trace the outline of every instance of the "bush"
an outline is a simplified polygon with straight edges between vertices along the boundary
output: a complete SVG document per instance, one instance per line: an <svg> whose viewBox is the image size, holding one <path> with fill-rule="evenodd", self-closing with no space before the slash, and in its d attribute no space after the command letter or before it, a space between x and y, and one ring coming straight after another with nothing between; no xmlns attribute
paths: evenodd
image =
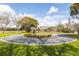
<svg viewBox="0 0 79 59"><path fill-rule="evenodd" d="M52 36L50 35L41 35L33 34L35 35L31 34L24 34L25 37L29 37L36 38L48 38Z"/></svg>

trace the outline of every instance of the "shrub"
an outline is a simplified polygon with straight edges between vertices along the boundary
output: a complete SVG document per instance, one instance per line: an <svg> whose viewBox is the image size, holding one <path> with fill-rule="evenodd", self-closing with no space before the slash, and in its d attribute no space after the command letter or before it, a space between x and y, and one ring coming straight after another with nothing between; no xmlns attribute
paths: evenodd
<svg viewBox="0 0 79 59"><path fill-rule="evenodd" d="M36 38L47 38L51 37L50 33L49 35L41 35L33 34L35 35L31 34L24 34L25 37L29 37Z"/></svg>
<svg viewBox="0 0 79 59"><path fill-rule="evenodd" d="M32 34L30 33L26 34L23 35L26 37L32 36Z"/></svg>

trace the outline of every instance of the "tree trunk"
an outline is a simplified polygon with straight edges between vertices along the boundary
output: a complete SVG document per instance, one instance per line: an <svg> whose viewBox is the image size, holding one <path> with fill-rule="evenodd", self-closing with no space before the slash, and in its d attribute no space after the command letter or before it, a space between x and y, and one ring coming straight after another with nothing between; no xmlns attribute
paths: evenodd
<svg viewBox="0 0 79 59"><path fill-rule="evenodd" d="M4 30L3 28L3 35L5 31Z"/></svg>
<svg viewBox="0 0 79 59"><path fill-rule="evenodd" d="M4 26L3 27L3 35L7 29L7 27L8 25Z"/></svg>
<svg viewBox="0 0 79 59"><path fill-rule="evenodd" d="M18 32L19 31L18 26L19 25L16 25L17 31Z"/></svg>
<svg viewBox="0 0 79 59"><path fill-rule="evenodd" d="M4 27L3 30L3 35L5 33L6 29L6 27Z"/></svg>
<svg viewBox="0 0 79 59"><path fill-rule="evenodd" d="M4 34L4 27L2 27L2 34Z"/></svg>
<svg viewBox="0 0 79 59"><path fill-rule="evenodd" d="M79 36L79 30L77 30L78 34Z"/></svg>
<svg viewBox="0 0 79 59"><path fill-rule="evenodd" d="M17 28L17 33L19 30L17 26Z"/></svg>

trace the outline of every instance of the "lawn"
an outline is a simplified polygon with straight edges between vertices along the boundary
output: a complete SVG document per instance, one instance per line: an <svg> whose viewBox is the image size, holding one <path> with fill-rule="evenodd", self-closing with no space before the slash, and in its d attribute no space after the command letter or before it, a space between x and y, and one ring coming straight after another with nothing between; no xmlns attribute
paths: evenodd
<svg viewBox="0 0 79 59"><path fill-rule="evenodd" d="M18 44L19 45L15 44L11 44L0 41L0 56L47 56L45 55L49 56L47 55L52 56L79 56L79 40L78 39L79 39L78 35L73 34L69 35L71 34L68 35L75 38L77 38L77 40L77 41L65 44L53 45L48 46L44 45L32 45L28 46L30 45L26 45ZM46 34L46 33L45 32L45 34ZM50 33L49 32L49 34L50 34Z"/></svg>
<svg viewBox="0 0 79 59"><path fill-rule="evenodd" d="M13 35L24 34L30 34L28 33L24 31L17 31L19 32L15 31L7 31L3 34L0 30L0 37L13 36ZM55 34L60 33L64 33L62 32L39 32L34 34L41 35L48 35L51 34L49 35L53 34L57 33ZM29 33L31 34L33 33Z"/></svg>
<svg viewBox="0 0 79 59"><path fill-rule="evenodd" d="M32 46L22 45L11 44L5 43L0 41L0 55L3 56L37 56L35 55L40 56L46 55L53 56L79 56L79 40L77 41L72 43L66 44L57 45L51 46L53 45L49 46L46 46L42 45L44 46L38 45L30 45Z"/></svg>
<svg viewBox="0 0 79 59"><path fill-rule="evenodd" d="M3 34L1 30L0 32L0 37L3 37L15 35L27 33L23 31L17 31L19 32L15 31L7 31Z"/></svg>
<svg viewBox="0 0 79 59"><path fill-rule="evenodd" d="M49 46L41 45L32 45L28 46L30 45L26 45L18 44L19 45L15 44L11 44L0 41L0 56L37 56L35 55L40 56L46 55L53 56L79 56L79 39L78 41L79 37L79 36L75 34L71 34L71 36L69 33L69 37L70 36L74 38L77 38L77 41L71 43L65 44L56 45L52 46L54 45ZM0 37L10 36L13 35L21 34L25 34L25 32L22 32L18 31L20 32L12 31L11 32L7 32L4 34L0 33ZM54 32L48 32L50 33L44 32L41 32L37 33L34 34L43 35L46 34L44 35L51 34L55 34ZM62 31L60 34L63 34ZM55 33L58 34L59 34L58 32Z"/></svg>

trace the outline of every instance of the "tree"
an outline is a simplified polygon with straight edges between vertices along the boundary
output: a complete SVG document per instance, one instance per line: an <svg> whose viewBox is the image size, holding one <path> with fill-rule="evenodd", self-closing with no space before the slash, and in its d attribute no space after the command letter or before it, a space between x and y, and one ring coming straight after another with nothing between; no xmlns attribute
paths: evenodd
<svg viewBox="0 0 79 59"><path fill-rule="evenodd" d="M64 28L64 25L60 23L56 26L58 31L59 32L63 32Z"/></svg>
<svg viewBox="0 0 79 59"><path fill-rule="evenodd" d="M7 28L8 27L12 26L11 25L12 23L11 18L13 21L12 16L13 18L16 13L11 7L7 5L2 5L1 3L0 8L0 25L2 26L0 26L3 31L4 34L4 32ZM8 26L9 24L10 26Z"/></svg>
<svg viewBox="0 0 79 59"><path fill-rule="evenodd" d="M75 18L79 20L79 3L75 3L71 5L70 8L70 15L73 17L71 18ZM77 31L79 35L79 22L74 25L76 25L75 28Z"/></svg>
<svg viewBox="0 0 79 59"><path fill-rule="evenodd" d="M10 18L13 20L11 20L16 27L17 31L19 30L19 26L21 26L16 22L21 18L19 16L15 14L16 15L12 15L14 16Z"/></svg>
<svg viewBox="0 0 79 59"><path fill-rule="evenodd" d="M10 22L8 15L0 15L0 21L1 27L3 31L3 34L7 28L7 27Z"/></svg>
<svg viewBox="0 0 79 59"><path fill-rule="evenodd" d="M29 17L26 16L24 17L17 22L17 23L21 25L21 29L25 29L28 33L29 32L31 31L31 27L37 27L38 25L38 21L36 19Z"/></svg>

